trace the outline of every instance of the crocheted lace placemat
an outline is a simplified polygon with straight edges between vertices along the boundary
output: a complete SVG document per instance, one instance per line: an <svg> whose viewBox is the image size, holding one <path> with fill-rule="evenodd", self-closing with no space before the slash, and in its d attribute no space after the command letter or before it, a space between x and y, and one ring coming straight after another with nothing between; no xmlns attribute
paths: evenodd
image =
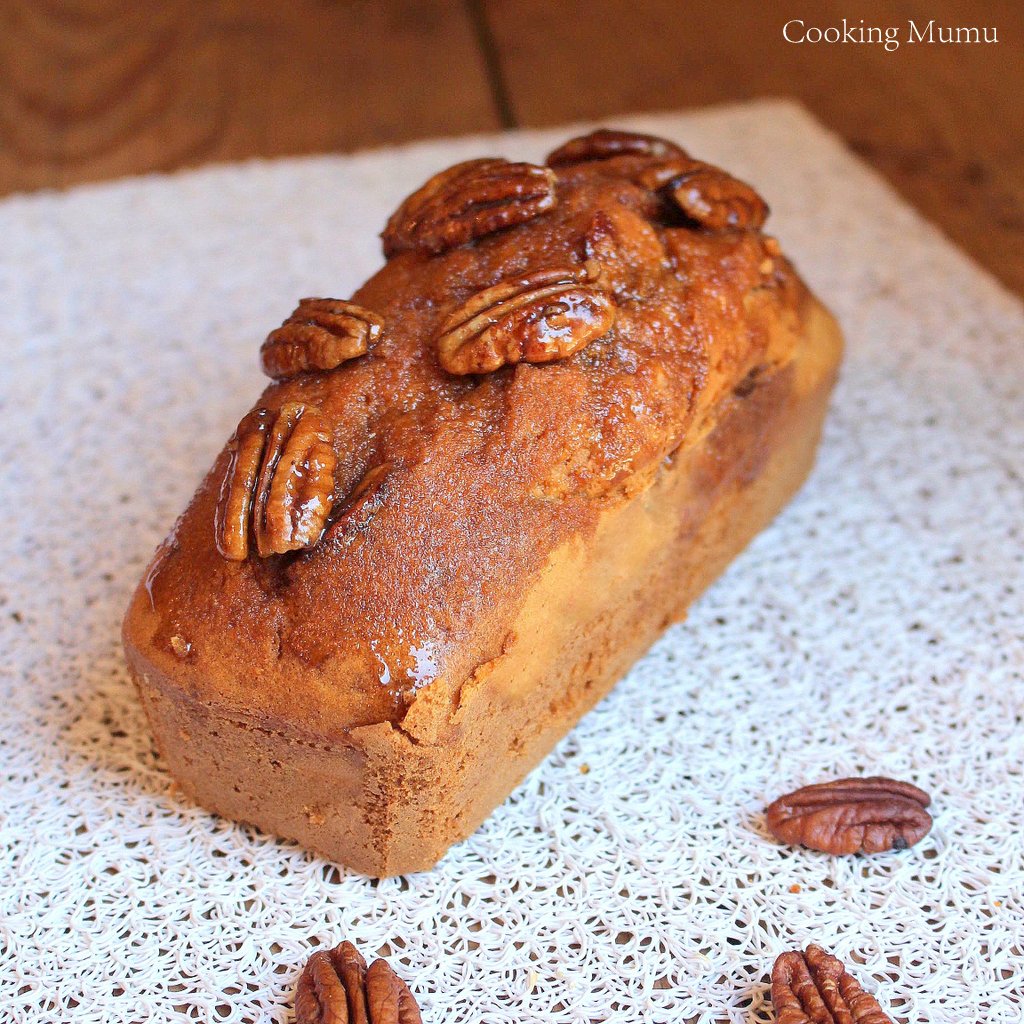
<svg viewBox="0 0 1024 1024"><path fill-rule="evenodd" d="M850 344L816 471L799 498L486 824L431 872L377 883L345 872L287 843L198 811L170 789L123 665L117 630L131 587L230 431L261 388L257 345L302 294L346 295L380 262L377 234L396 202L441 166L486 152L539 160L569 129L450 140L358 155L229 166L8 199L0 204L0 565L3 787L0 791L0 1020L22 1022L286 1021L299 968L313 949L348 937L368 956L383 949L417 995L427 1023L767 1022L767 973L778 952L816 940L841 956L899 1022L1019 1024L1024 1012L1024 606L1024 310L798 107L776 101L746 106L616 121L667 136L758 185L774 208L769 226L843 324ZM772 797L804 783L865 772L912 780L932 793L935 828L916 848L897 854L840 859L778 845L766 834L761 810Z"/></svg>

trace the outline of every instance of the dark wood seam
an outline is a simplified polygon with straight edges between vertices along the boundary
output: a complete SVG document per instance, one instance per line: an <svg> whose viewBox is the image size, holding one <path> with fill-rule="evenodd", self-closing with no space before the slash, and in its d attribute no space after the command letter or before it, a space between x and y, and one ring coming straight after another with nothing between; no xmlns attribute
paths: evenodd
<svg viewBox="0 0 1024 1024"><path fill-rule="evenodd" d="M514 128L518 125L502 68L500 53L485 10L483 0L466 0L465 6L477 43L480 48L486 78L498 118L503 128L508 129Z"/></svg>

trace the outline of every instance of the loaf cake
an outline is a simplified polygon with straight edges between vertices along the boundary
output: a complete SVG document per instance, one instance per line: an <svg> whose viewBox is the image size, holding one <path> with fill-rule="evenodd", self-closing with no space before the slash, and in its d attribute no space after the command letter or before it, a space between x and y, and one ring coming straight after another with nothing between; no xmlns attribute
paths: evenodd
<svg viewBox="0 0 1024 1024"><path fill-rule="evenodd" d="M241 422L156 556L128 607L123 634L128 662L162 757L182 791L206 808L292 839L364 874L386 876L427 869L482 821L787 502L810 469L842 348L837 326L763 229L768 207L751 187L654 136L604 130L566 142L541 164L475 159L440 172L401 204L382 232L386 264L349 299L306 298L260 349L271 383Z"/></svg>

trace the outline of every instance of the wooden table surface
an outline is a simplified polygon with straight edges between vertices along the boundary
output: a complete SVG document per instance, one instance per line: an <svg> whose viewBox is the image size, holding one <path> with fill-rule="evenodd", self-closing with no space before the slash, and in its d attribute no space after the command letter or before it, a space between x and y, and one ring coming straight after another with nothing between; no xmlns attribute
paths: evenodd
<svg viewBox="0 0 1024 1024"><path fill-rule="evenodd" d="M288 0L0 0L0 194L249 157L341 151L435 135L593 119L611 120L623 112L691 107L767 95L795 97L842 136L926 215L1013 289L1024 295L1024 5L1019 1L900 0L889 5L816 0L711 4L669 0ZM844 16L854 26L898 25L905 39L908 19L923 25L995 27L1000 42L993 45L901 45L893 53L876 44L793 45L783 39L782 26L794 17L811 26L841 25Z"/></svg>

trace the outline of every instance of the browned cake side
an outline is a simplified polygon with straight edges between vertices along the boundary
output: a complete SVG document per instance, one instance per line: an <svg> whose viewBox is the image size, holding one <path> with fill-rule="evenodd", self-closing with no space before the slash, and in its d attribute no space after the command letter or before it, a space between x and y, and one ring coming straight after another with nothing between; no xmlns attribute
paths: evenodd
<svg viewBox="0 0 1024 1024"><path fill-rule="evenodd" d="M607 132L573 141L553 154L548 168L481 160L444 172L404 203L384 232L388 263L349 302L307 301L264 345L264 367L281 381L268 389L212 469L137 591L124 623L125 649L162 754L182 788L207 807L289 837L370 875L425 869L472 830L786 502L810 467L842 346L835 325L760 228L766 211L753 190L657 139Z"/></svg>

